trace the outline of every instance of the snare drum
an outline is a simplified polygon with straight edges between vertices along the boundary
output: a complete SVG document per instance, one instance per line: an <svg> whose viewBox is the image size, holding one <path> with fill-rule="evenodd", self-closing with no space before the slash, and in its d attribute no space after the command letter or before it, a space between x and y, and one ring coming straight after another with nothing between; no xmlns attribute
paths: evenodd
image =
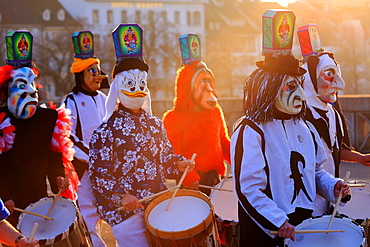
<svg viewBox="0 0 370 247"><path fill-rule="evenodd" d="M225 189L232 190L232 192L217 190L212 190L210 197L214 206L214 210L216 215L217 221L217 227L218 227L221 244L224 246L228 246L233 247L239 246L239 234L238 207L238 200L234 184L233 178L225 178L218 184L214 187Z"/></svg>
<svg viewBox="0 0 370 247"><path fill-rule="evenodd" d="M147 206L144 216L146 224L148 236L151 246L179 246L188 247L192 246L201 247L219 246L218 241L218 232L214 223L213 206L209 197L200 191L184 189L179 189L171 204L166 212L166 208L174 192L174 190L157 197Z"/></svg>
<svg viewBox="0 0 370 247"><path fill-rule="evenodd" d="M353 221L347 218L343 217L334 217L330 230L344 230L344 232L318 233L304 233L295 235L295 241L291 241L290 239L285 239L285 246L288 247L313 247L311 246L320 247L366 247L365 243L364 230L360 225ZM331 215L326 215L316 218L310 218L304 221L300 224L296 226L295 230L323 230L327 229L330 221Z"/></svg>
<svg viewBox="0 0 370 247"><path fill-rule="evenodd" d="M64 197L59 197L54 207L49 216L55 220L50 220L24 213L20 215L17 227L20 232L26 236L29 236L32 230L34 223L38 222L39 226L34 237L38 239L40 246L68 247L83 246L92 246L90 238L85 224L74 202ZM25 210L42 215L46 215L53 202L54 196L41 199L35 203L29 205Z"/></svg>

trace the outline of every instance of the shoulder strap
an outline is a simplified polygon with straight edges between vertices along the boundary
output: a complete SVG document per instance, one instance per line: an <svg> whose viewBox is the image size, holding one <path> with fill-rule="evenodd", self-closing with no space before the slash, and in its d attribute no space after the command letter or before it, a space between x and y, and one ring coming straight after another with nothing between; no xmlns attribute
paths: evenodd
<svg viewBox="0 0 370 247"><path fill-rule="evenodd" d="M76 135L79 139L79 140L83 141L81 125L79 115L79 113L76 101L75 100L72 93L69 93L64 102L67 106L67 102L69 99L74 102L76 111L77 112L76 121L77 119L76 131ZM75 142L77 141L73 140L74 143L77 143Z"/></svg>
<svg viewBox="0 0 370 247"><path fill-rule="evenodd" d="M249 126L254 130L261 136L262 142L261 144L262 146L263 153L265 153L265 140L263 131L252 121L250 119L244 118L239 124L236 129L241 125L247 125Z"/></svg>
<svg viewBox="0 0 370 247"><path fill-rule="evenodd" d="M245 126L249 126L258 133L261 137L261 143L262 151L264 159L266 165L264 170L265 170L267 178L268 178L266 189L264 192L269 198L272 198L272 195L270 187L269 176L269 169L267 160L265 152L265 139L264 132L257 126L258 125L249 119L245 118L239 123L239 124L236 129L240 126L243 126L243 130Z"/></svg>

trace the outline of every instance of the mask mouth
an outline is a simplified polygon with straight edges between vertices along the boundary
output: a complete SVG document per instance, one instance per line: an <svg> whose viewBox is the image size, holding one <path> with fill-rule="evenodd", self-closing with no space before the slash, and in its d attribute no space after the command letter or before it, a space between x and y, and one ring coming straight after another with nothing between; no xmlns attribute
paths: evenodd
<svg viewBox="0 0 370 247"><path fill-rule="evenodd" d="M303 101L301 97L297 95L297 96L294 97L293 102L295 103L294 106L295 108L299 108L302 107L302 103ZM299 102L299 104L295 104L298 102Z"/></svg>
<svg viewBox="0 0 370 247"><path fill-rule="evenodd" d="M25 113L26 115L26 110L28 106L33 106L37 107L37 102L36 101L33 101L26 103L23 108L21 114L22 117Z"/></svg>
<svg viewBox="0 0 370 247"><path fill-rule="evenodd" d="M133 92L129 92L122 90L121 91L122 93L131 98L135 98L138 97L142 98L148 95L148 91L147 93L148 89L146 92L140 91Z"/></svg>

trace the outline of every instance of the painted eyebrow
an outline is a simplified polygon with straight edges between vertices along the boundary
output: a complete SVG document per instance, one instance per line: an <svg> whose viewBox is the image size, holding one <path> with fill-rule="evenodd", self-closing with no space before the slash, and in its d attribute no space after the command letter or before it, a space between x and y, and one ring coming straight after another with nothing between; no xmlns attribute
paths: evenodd
<svg viewBox="0 0 370 247"><path fill-rule="evenodd" d="M27 84L27 81L25 79L21 78L18 78L14 81L16 82L20 81L18 82L23 82L23 83Z"/></svg>

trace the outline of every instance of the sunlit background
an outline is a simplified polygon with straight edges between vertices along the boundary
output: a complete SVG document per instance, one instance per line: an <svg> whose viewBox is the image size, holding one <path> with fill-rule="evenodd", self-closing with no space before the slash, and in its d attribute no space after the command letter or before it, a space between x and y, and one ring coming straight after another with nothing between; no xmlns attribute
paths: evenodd
<svg viewBox="0 0 370 247"><path fill-rule="evenodd" d="M69 67L73 60L73 49L70 35L77 30L91 30L95 36L95 52L101 60L103 68L109 75L116 58L110 32L119 24L123 22L140 24L144 29L144 56L150 67L149 81L154 99L172 99L174 95L174 82L177 68L181 65L180 51L177 38L184 33L198 33L201 38L202 58L213 71L216 77L217 89L220 97L241 97L241 86L244 80L255 68L255 62L261 59L262 39L262 16L267 9L291 9L296 16L293 52L297 59L301 57L296 31L299 26L315 22L320 28L322 44L326 49L333 52L342 69L343 76L347 84L346 90L341 94L369 94L369 46L370 0L260 0L169 0L163 1L153 0L132 1L96 0L35 0L31 1L21 0L0 0L0 31L3 36L10 30L27 29L33 33L35 50L34 60L41 69L43 76L40 82L45 86L41 96L46 100L60 101L64 94L70 91L74 84L72 76L69 72ZM5 43L0 49L0 60L5 61Z"/></svg>

